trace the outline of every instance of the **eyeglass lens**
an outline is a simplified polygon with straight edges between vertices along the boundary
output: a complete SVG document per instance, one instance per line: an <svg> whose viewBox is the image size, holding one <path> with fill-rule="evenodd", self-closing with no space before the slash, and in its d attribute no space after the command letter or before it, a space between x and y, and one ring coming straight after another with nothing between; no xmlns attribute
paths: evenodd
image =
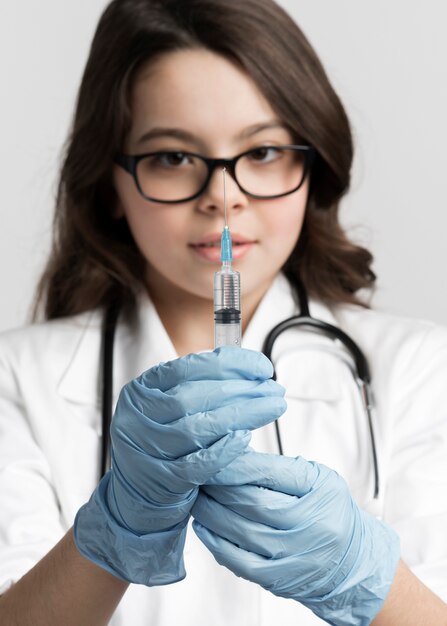
<svg viewBox="0 0 447 626"><path fill-rule="evenodd" d="M290 148L262 147L240 157L235 165L235 176L241 188L249 194L266 197L284 194L295 190L302 182L305 172L305 156L303 152ZM187 153L177 152L160 153L149 156L139 161L136 172L139 185L143 194L155 200L174 201L193 196L201 190L208 176L208 168L206 162L199 157Z"/></svg>

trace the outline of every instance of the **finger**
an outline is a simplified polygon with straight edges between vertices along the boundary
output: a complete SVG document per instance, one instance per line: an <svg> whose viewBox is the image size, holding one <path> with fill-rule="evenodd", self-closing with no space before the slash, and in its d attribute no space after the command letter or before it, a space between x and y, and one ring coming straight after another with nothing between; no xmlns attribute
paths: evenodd
<svg viewBox="0 0 447 626"><path fill-rule="evenodd" d="M302 552L309 548L309 534L299 528L284 530L271 527L260 522L247 519L210 498L204 493L199 491L197 498L191 510L193 517L209 530L245 550L272 559L278 559Z"/></svg>
<svg viewBox="0 0 447 626"><path fill-rule="evenodd" d="M114 466L118 466L121 474L126 477L128 484L146 498L156 503L161 503L165 504L178 502L181 496L210 479L212 475L220 471L237 458L247 447L250 441L251 433L247 431L234 431L221 439L207 449L203 449L174 461L161 460L147 454L142 450L131 447L124 453L118 454L113 447Z"/></svg>
<svg viewBox="0 0 447 626"><path fill-rule="evenodd" d="M162 423L169 423L186 416L202 412L209 411L251 398L269 396L284 397L286 389L271 379L263 381L249 381L238 379L222 381L216 381L212 380L187 382L177 386L165 392L155 389L148 388L141 384L140 379L135 379L123 388L118 401L117 410L122 409L126 411L130 409L151 417L156 421Z"/></svg>
<svg viewBox="0 0 447 626"><path fill-rule="evenodd" d="M251 399L238 404L224 407L208 412L195 415L179 420L172 424L160 424L148 417L139 415L125 424L118 422L112 425L112 441L117 448L121 439L126 447L131 442L146 453L161 459L176 459L211 445L224 436L236 430L253 430L261 427L277 419L286 410L286 404L283 398L274 396Z"/></svg>
<svg viewBox="0 0 447 626"><path fill-rule="evenodd" d="M251 484L282 492L291 495L301 497L312 491L317 482L321 483L331 471L326 466L307 460L300 456L296 458L256 452L250 449L239 457L229 466L207 484L220 485L234 485Z"/></svg>
<svg viewBox="0 0 447 626"><path fill-rule="evenodd" d="M239 348L226 347L217 349L212 352L198 353L193 353L172 361L161 363L143 373L140 377L144 385L165 391L183 382L197 380L220 380L240 378L250 380L264 380L273 377L273 367L270 361L260 352Z"/></svg>
<svg viewBox="0 0 447 626"><path fill-rule="evenodd" d="M210 551L219 564L226 567L236 575L250 581L260 584L264 582L266 577L273 579L279 575L282 561L274 561L255 553L251 553L244 550L222 538L194 520L192 524L194 530L196 534L202 542Z"/></svg>
<svg viewBox="0 0 447 626"><path fill-rule="evenodd" d="M249 520L258 522L279 530L287 530L295 527L303 523L303 512L300 504L302 500L284 493L253 485L244 485L240 486L201 486L201 492L205 494L226 508Z"/></svg>
<svg viewBox="0 0 447 626"><path fill-rule="evenodd" d="M114 468L113 479L109 485L107 496L108 505L116 520L122 525L130 529L135 533L146 534L150 532L159 532L171 528L182 520L188 517L194 501L198 493L197 487L177 498L175 506L170 503L163 503L155 501L146 494L142 494L131 485L125 476L121 473L120 468L112 455L112 460Z"/></svg>
<svg viewBox="0 0 447 626"><path fill-rule="evenodd" d="M177 418L201 412L212 410L253 397L275 396L284 397L285 393L285 388L272 379L260 380L229 379L225 380L188 381L168 390L161 396L153 395L155 402L157 398L162 398L159 412L166 414L171 411L166 406L167 402L173 405L173 418L177 411ZM157 410L157 403L149 405Z"/></svg>
<svg viewBox="0 0 447 626"><path fill-rule="evenodd" d="M287 405L283 397L275 395L266 396L251 398L210 411L198 413L181 419L170 425L169 436L180 444L186 439L189 444L193 444L195 448L206 447L229 432L236 430L254 430L262 427L276 420L285 412Z"/></svg>
<svg viewBox="0 0 447 626"><path fill-rule="evenodd" d="M237 458L247 449L251 439L251 431L240 430L229 433L207 448L204 448L173 461L165 461L165 465L173 482L184 480L188 485L201 486L217 473L233 462ZM169 482L166 487L169 488Z"/></svg>

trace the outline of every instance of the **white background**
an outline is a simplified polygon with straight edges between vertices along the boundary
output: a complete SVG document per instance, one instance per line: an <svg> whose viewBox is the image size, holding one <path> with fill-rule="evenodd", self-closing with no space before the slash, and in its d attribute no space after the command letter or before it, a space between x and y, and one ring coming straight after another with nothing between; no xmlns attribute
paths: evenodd
<svg viewBox="0 0 447 626"><path fill-rule="evenodd" d="M377 0L371 2L352 0L284 0L280 3L293 15L315 46L350 115L355 136L356 154L352 191L343 205L342 219L354 238L372 248L379 284L374 301L376 307L447 323L447 301L444 274L447 264L445 233L447 225L447 162L445 151L447 136L447 39L445 32L447 5L439 0ZM0 271L1 294L0 330L24 323L37 279L49 249L54 195L59 156L69 127L77 89L99 15L107 3L103 0L24 0L15 3L2 0L0 6L0 178L1 188Z"/></svg>

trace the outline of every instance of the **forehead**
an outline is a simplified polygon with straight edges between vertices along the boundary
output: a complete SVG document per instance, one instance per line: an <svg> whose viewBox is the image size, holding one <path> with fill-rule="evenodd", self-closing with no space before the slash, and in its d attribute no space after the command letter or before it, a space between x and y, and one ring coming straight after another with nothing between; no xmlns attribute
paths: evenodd
<svg viewBox="0 0 447 626"><path fill-rule="evenodd" d="M272 107L248 74L223 57L203 49L192 49L166 54L153 63L142 68L137 76L133 87L131 104L132 118L131 141L153 126L161 126L186 128L191 133L210 138L220 134L228 137L240 133L244 128L276 117Z"/></svg>

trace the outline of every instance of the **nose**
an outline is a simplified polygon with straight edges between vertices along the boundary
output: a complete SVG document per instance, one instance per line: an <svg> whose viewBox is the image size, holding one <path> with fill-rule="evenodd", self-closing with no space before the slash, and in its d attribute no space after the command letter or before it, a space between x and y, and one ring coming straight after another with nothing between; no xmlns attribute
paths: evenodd
<svg viewBox="0 0 447 626"><path fill-rule="evenodd" d="M214 169L207 187L197 200L197 208L201 213L213 214L224 213L224 177L223 168L219 166ZM225 173L225 192L227 212L229 212L243 209L248 203L248 198L240 189L231 174L227 169Z"/></svg>

